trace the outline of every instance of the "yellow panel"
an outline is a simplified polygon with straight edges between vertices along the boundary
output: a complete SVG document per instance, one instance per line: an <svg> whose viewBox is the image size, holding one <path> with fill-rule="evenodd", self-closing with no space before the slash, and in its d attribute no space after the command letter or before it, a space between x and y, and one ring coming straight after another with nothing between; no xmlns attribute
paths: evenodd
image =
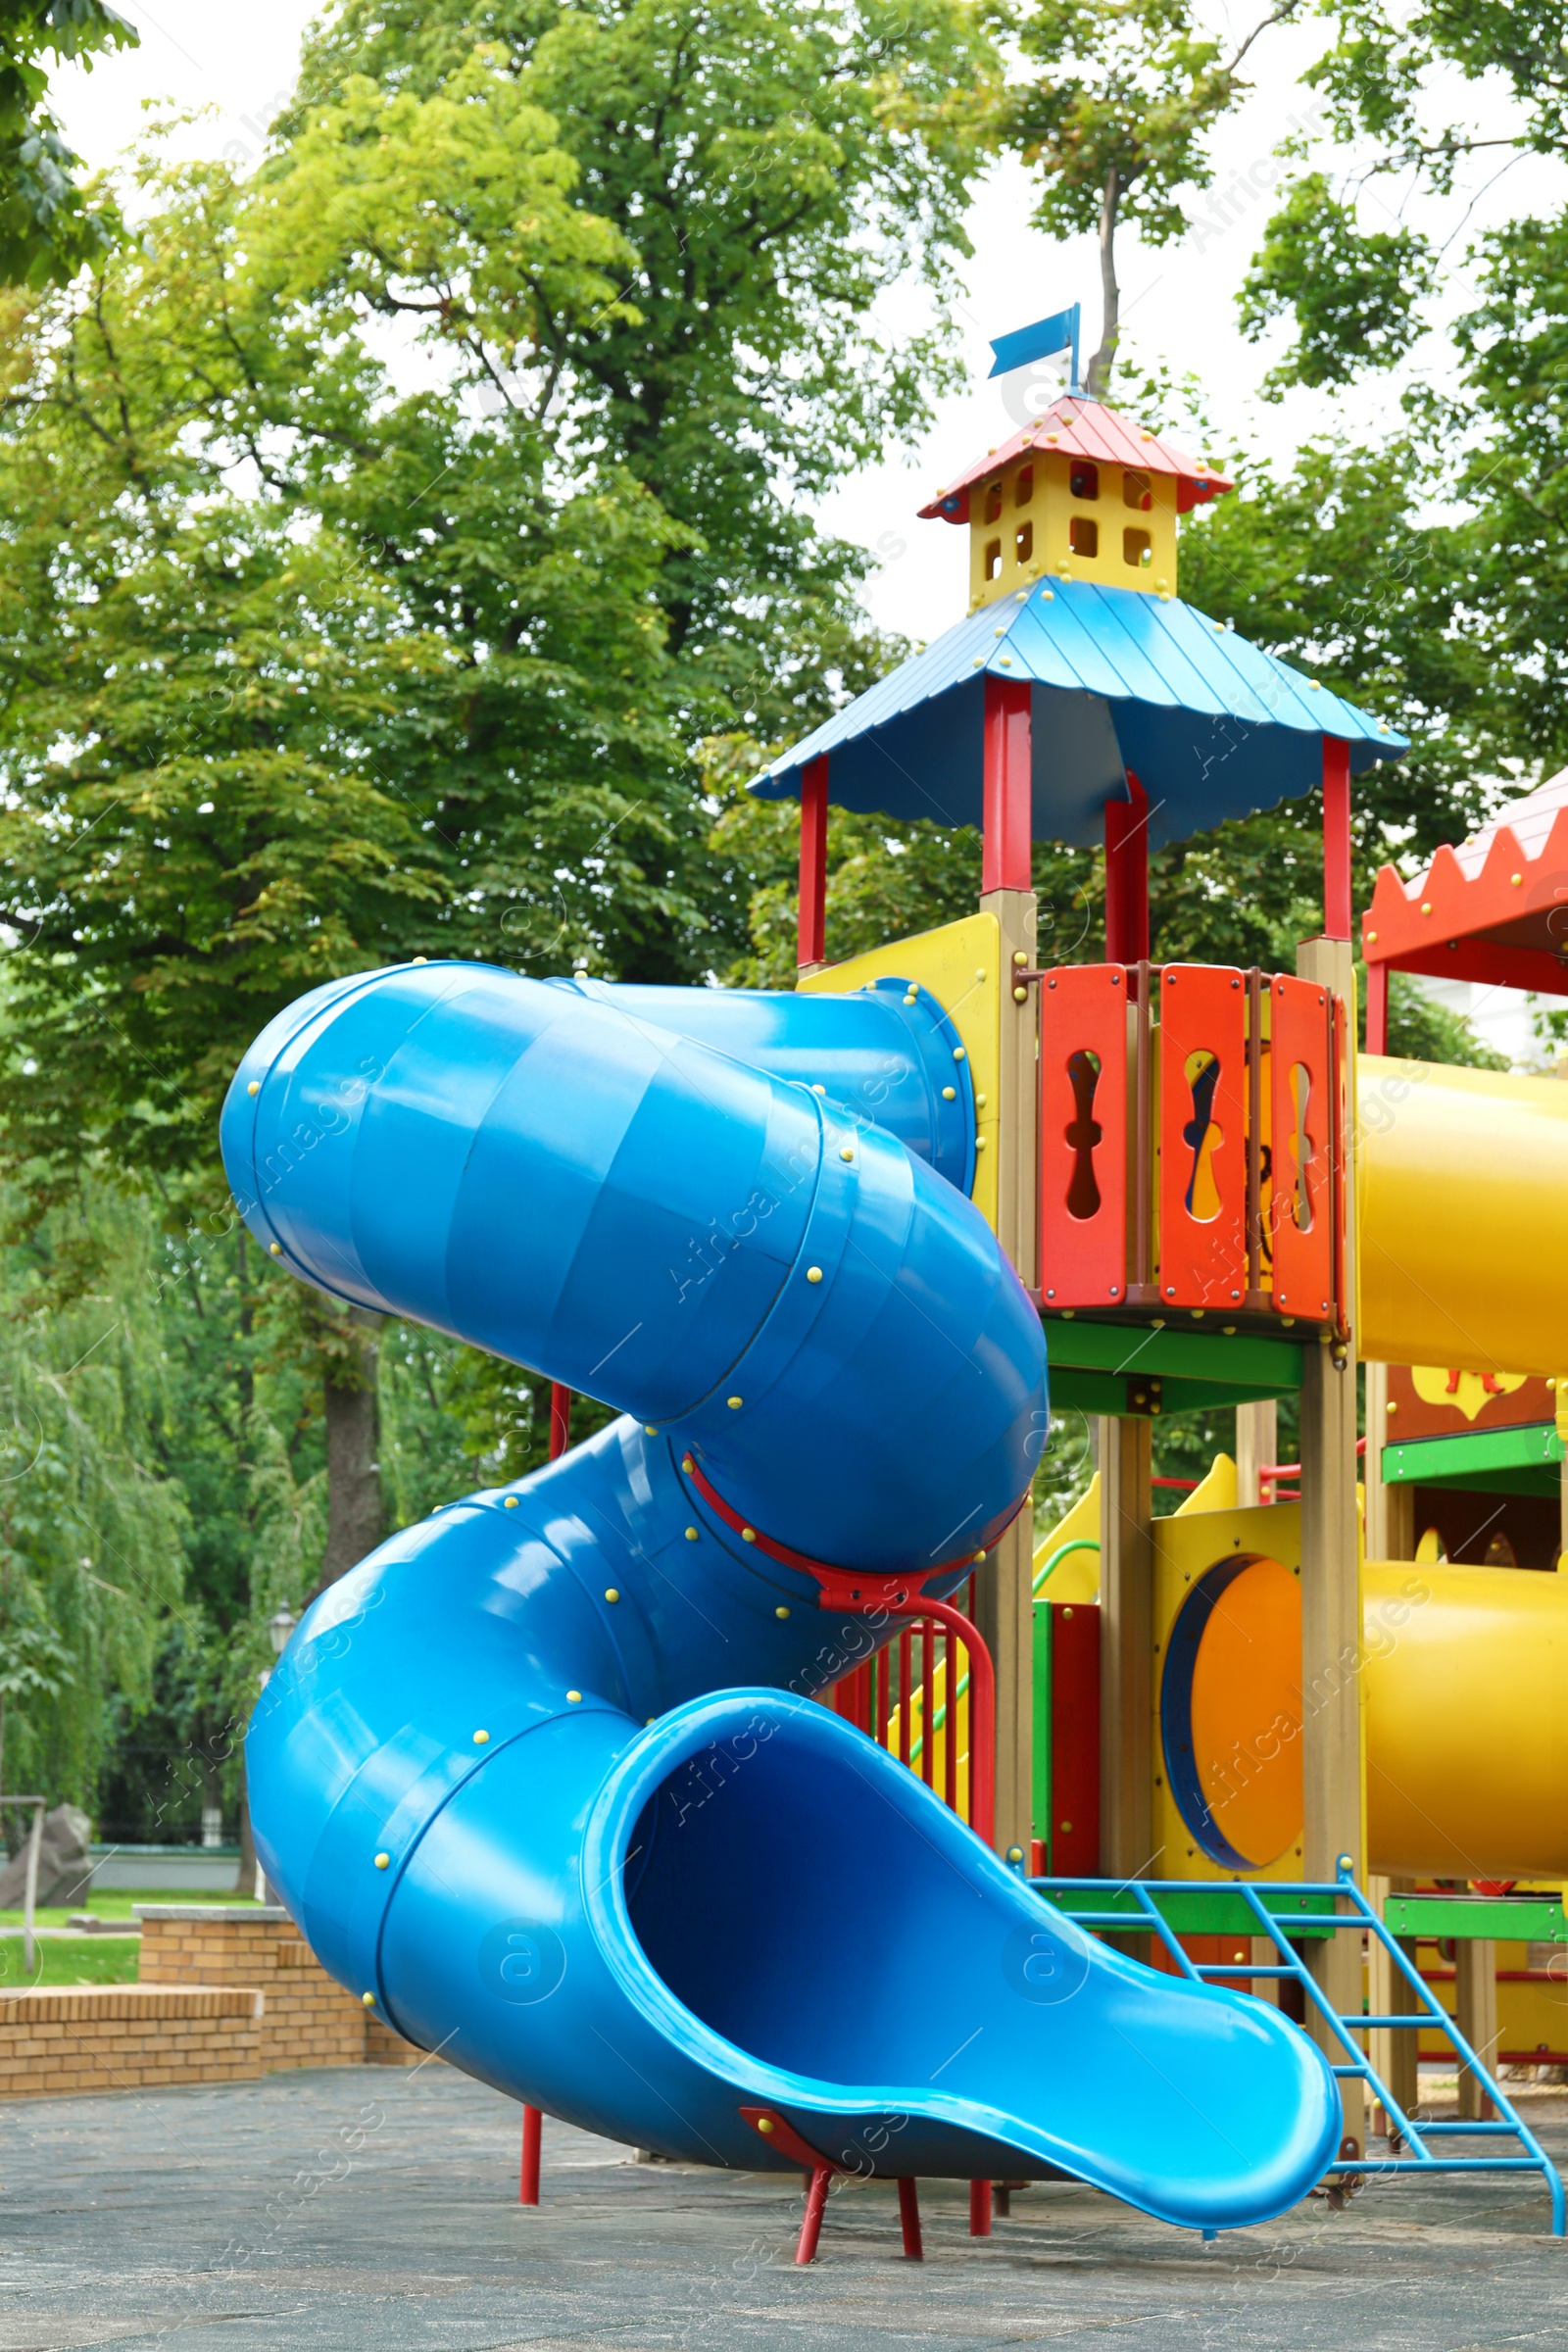
<svg viewBox="0 0 1568 2352"><path fill-rule="evenodd" d="M1188 1516L1217 1511L1234 1513L1238 1506L1238 1484L1236 1463L1221 1451L1215 1456L1208 1472L1200 1483L1177 1507L1175 1516Z"/></svg>
<svg viewBox="0 0 1568 2352"><path fill-rule="evenodd" d="M1091 501L1072 496L1071 477L1084 464L1039 445L1010 462L1002 473L970 488L970 611L986 606L1042 578L1084 579L1170 598L1177 589L1177 485L1174 477L1104 463L1098 466L1099 496ZM1074 523L1093 526L1093 553L1080 527L1075 546ZM1026 473L1033 478L1028 496L1018 504L1019 482ZM1135 500L1148 495L1150 507L1127 504L1129 473ZM1131 545L1129 533L1148 547Z"/></svg>
<svg viewBox="0 0 1568 2352"><path fill-rule="evenodd" d="M1555 1376L1568 1360L1568 1087L1562 1081L1361 1055L1357 1068L1358 1353L1371 1360Z"/></svg>
<svg viewBox="0 0 1568 2352"><path fill-rule="evenodd" d="M1084 1494L1035 1547L1033 1567L1036 1578L1058 1548L1072 1541L1102 1541L1100 1473L1095 1472ZM1059 1561L1039 1596L1054 1602L1089 1604L1098 1601L1100 1583L1100 1555L1098 1550L1078 1550Z"/></svg>
<svg viewBox="0 0 1568 2352"><path fill-rule="evenodd" d="M914 981L933 996L955 1025L967 1055L975 1097L977 1120L976 1171L971 1198L995 1230L997 1214L996 1165L1001 1030L1001 933L995 915L979 913L801 977L799 988L815 993L844 994L888 976Z"/></svg>
<svg viewBox="0 0 1568 2352"><path fill-rule="evenodd" d="M1155 1850L1148 1875L1218 1883L1235 1879L1237 1871L1210 1861L1198 1846L1180 1813L1166 1782L1159 1718L1159 1690L1170 1629L1192 1588L1210 1567L1240 1551L1274 1560L1295 1580L1300 1562L1298 1502L1228 1510L1210 1508L1174 1514L1154 1520L1154 1719L1152 1735L1155 1780L1152 1807ZM1259 1879L1299 1877L1302 1865L1298 1834L1271 1866L1246 1875ZM1257 1715L1256 1734L1264 1738L1280 1708L1272 1705L1264 1719L1261 1697L1251 1711ZM1288 1680L1292 1666L1299 1677L1299 1637L1294 1658L1282 1661ZM1237 1839L1239 1850L1247 1850L1246 1839Z"/></svg>

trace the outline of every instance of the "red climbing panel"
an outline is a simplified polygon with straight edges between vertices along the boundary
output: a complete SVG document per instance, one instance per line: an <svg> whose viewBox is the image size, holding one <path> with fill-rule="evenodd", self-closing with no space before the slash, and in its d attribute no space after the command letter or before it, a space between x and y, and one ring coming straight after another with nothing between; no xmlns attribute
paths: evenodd
<svg viewBox="0 0 1568 2352"><path fill-rule="evenodd" d="M1331 1176L1337 1119L1331 1000L1327 990L1315 982L1277 975L1270 984L1271 1037L1270 1063L1272 1174L1271 1221L1273 1304L1279 1313L1322 1322L1333 1313L1335 1269L1334 1203Z"/></svg>
<svg viewBox="0 0 1568 2352"><path fill-rule="evenodd" d="M1159 1087L1159 1295L1162 1305L1216 1311L1241 1307L1246 1298L1247 1122L1246 996L1243 972L1226 967L1173 963L1160 974Z"/></svg>
<svg viewBox="0 0 1568 2352"><path fill-rule="evenodd" d="M1063 966L1041 983L1040 1277L1042 1301L1047 1308L1122 1304L1126 1287L1128 1084L1128 987L1123 965Z"/></svg>

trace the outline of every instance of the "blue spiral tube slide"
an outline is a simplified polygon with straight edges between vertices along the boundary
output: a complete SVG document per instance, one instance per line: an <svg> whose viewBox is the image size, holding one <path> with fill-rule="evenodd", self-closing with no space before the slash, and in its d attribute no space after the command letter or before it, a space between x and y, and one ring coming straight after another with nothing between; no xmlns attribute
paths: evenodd
<svg viewBox="0 0 1568 2352"><path fill-rule="evenodd" d="M456 1503L391 1539L310 1606L263 1695L246 1740L253 1822L266 1874L324 1965L410 2040L582 2128L693 2162L785 2170L754 2124L764 2107L831 2161L870 2175L1083 2179L1168 2222L1212 2229L1265 2220L1298 2199L1336 2150L1340 2102L1322 2056L1272 2007L1153 1973L1055 1917L913 1775L816 1700L891 1625L825 1606L804 1560L950 1592L1026 1498L1047 1420L1040 1319L972 1203L973 1106L961 1046L940 1005L895 981L844 998L615 988L446 962L376 972L318 989L271 1022L244 1058L222 1111L224 1163L249 1228L295 1275L339 1298L412 1318L619 1406L624 1416L541 1473Z"/></svg>

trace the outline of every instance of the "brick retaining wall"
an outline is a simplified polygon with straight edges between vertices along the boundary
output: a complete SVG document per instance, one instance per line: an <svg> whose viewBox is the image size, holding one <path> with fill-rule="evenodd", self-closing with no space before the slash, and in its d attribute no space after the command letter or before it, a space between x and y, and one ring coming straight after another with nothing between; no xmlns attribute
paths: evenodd
<svg viewBox="0 0 1568 2352"><path fill-rule="evenodd" d="M138 1984L0 1993L0 2099L232 2080L293 2069L358 2064L417 2064L420 2053L327 1976L284 1910L273 1906L148 1905L134 1907L142 1931Z"/></svg>
<svg viewBox="0 0 1568 2352"><path fill-rule="evenodd" d="M254 2078L264 2072L263 1995L247 1987L111 1986L34 1989L0 1995L0 2099Z"/></svg>

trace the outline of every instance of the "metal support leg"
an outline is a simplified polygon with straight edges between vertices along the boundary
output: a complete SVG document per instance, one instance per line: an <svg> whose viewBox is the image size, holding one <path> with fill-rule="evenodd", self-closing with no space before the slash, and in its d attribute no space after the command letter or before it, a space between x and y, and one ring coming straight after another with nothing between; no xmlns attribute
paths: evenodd
<svg viewBox="0 0 1568 2352"><path fill-rule="evenodd" d="M815 2257L832 2172L830 2167L823 2165L812 2169L795 2259L797 2267L808 2265Z"/></svg>
<svg viewBox="0 0 1568 2352"><path fill-rule="evenodd" d="M542 2114L538 2108L525 2103L522 2112L522 2134L519 2202L526 2206L537 2206L540 2201L541 2140Z"/></svg>
<svg viewBox="0 0 1568 2352"><path fill-rule="evenodd" d="M1494 2068L1499 2033L1495 1980L1496 1946L1492 1939L1468 1938L1456 1942L1456 2018L1461 2033L1488 2071ZM1458 2081L1458 2114L1462 2120L1489 2121L1494 2111L1483 2085L1472 2071L1461 2066Z"/></svg>
<svg viewBox="0 0 1568 2352"><path fill-rule="evenodd" d="M970 2235L978 2237L989 2236L992 2232L992 2182L988 2180L973 2180L970 2184Z"/></svg>
<svg viewBox="0 0 1568 2352"><path fill-rule="evenodd" d="M899 2205L904 2253L906 2258L915 2261L923 2260L923 2242L918 2203L917 2182L913 2178L901 2178L898 2182Z"/></svg>

